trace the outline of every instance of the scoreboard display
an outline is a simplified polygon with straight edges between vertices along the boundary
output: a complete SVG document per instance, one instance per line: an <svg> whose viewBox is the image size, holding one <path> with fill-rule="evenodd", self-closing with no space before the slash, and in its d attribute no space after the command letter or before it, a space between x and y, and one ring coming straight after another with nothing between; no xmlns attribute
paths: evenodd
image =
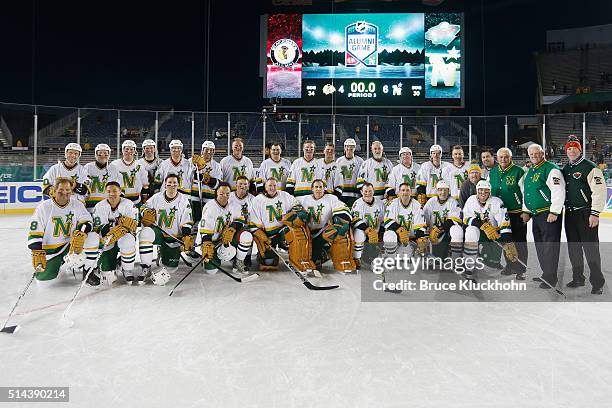
<svg viewBox="0 0 612 408"><path fill-rule="evenodd" d="M463 107L463 72L462 68L463 40L463 15L459 13L374 13L370 14L274 14L267 17L266 65L264 98L283 98L283 104L307 107L328 106L333 104L338 107Z"/></svg>

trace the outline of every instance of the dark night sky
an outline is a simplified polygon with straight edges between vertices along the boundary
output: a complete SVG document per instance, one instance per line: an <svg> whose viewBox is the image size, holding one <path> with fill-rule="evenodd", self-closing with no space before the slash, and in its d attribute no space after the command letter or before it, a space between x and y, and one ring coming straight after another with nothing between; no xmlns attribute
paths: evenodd
<svg viewBox="0 0 612 408"><path fill-rule="evenodd" d="M109 105L120 107L164 106L184 110L204 110L206 2L179 1L159 3L135 1L49 2L25 0L4 4L0 21L1 49L0 101L73 106ZM559 1L547 0L484 0L484 26L485 74L483 79L483 46L481 0L447 0L439 11L453 10L466 12L466 111L456 113L484 114L529 113L534 111L536 77L533 52L545 48L545 30L612 23L612 2L608 0ZM271 9L269 1L216 1L212 2L210 47L210 111L260 111L262 104L262 84L259 75L259 15L268 12L288 12L287 8ZM369 9L373 11L424 11L436 9L421 6L420 2L374 3L356 1L334 5L335 12ZM315 6L302 8L299 12L331 12L331 2L316 2ZM486 86L486 105L483 95L483 82Z"/></svg>

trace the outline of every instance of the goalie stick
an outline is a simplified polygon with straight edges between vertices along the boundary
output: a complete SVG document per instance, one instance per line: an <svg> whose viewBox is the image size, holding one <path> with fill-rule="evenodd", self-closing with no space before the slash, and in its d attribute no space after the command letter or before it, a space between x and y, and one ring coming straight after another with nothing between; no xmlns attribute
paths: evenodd
<svg viewBox="0 0 612 408"><path fill-rule="evenodd" d="M299 277L302 282L308 289L313 290L329 290L334 289L339 287L339 285L323 286L318 286L314 285L304 276L292 265L284 259L278 251L278 250L273 247L269 247L295 275Z"/></svg>
<svg viewBox="0 0 612 408"><path fill-rule="evenodd" d="M24 297L34 279L35 279L36 275L41 270L36 269L31 278L20 295L15 304L11 310L0 332L4 333L13 334L19 329L20 325L7 326L8 323L13 314L22 298Z"/></svg>

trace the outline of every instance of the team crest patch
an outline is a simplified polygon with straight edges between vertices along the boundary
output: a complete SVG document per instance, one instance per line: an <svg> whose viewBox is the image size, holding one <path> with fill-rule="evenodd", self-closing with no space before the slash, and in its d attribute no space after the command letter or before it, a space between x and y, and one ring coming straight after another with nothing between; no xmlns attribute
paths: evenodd
<svg viewBox="0 0 612 408"><path fill-rule="evenodd" d="M601 177L597 176L596 176L593 178L595 182L595 184L601 185L599 184L603 184L603 181Z"/></svg>
<svg viewBox="0 0 612 408"><path fill-rule="evenodd" d="M283 68L288 68L294 65L299 59L300 55L299 48L296 42L290 39L285 38L277 41L271 46L270 51L270 57L275 66Z"/></svg>
<svg viewBox="0 0 612 408"><path fill-rule="evenodd" d="M559 185L560 183L560 178L556 177L553 177L552 180L554 185Z"/></svg>
<svg viewBox="0 0 612 408"><path fill-rule="evenodd" d="M580 179L582 175L582 173L580 172L575 172L571 175L576 179Z"/></svg>
<svg viewBox="0 0 612 408"><path fill-rule="evenodd" d="M378 63L378 26L364 21L359 21L345 27L345 66L352 67L361 64L368 67L375 67Z"/></svg>

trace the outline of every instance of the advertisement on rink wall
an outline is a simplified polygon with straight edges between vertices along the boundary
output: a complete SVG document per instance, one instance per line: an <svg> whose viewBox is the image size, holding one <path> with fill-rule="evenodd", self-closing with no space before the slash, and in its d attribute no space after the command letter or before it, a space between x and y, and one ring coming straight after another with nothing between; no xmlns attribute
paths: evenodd
<svg viewBox="0 0 612 408"><path fill-rule="evenodd" d="M31 182L0 182L0 215L5 214L31 214L39 203L43 201L42 188L42 181L33 181Z"/></svg>

